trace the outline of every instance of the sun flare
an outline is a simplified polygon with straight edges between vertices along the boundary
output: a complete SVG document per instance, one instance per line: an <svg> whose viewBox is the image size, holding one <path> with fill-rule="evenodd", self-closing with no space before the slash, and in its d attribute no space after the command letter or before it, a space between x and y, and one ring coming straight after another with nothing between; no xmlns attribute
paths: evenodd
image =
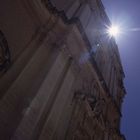
<svg viewBox="0 0 140 140"><path fill-rule="evenodd" d="M109 35L112 37L113 35L113 37L117 37L118 36L120 32L120 28L117 26L112 25L108 30Z"/></svg>

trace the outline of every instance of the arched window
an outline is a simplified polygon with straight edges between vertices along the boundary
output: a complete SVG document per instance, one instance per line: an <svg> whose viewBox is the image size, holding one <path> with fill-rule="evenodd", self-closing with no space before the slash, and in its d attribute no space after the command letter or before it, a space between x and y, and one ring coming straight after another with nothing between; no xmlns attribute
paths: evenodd
<svg viewBox="0 0 140 140"><path fill-rule="evenodd" d="M8 70L7 69L10 63L10 53L7 41L2 31L0 29L0 71L4 70Z"/></svg>

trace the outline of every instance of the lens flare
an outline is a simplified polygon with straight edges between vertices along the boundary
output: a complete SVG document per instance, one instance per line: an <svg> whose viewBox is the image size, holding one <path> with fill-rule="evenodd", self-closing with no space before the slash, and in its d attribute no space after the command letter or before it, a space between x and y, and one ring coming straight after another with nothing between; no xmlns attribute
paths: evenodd
<svg viewBox="0 0 140 140"><path fill-rule="evenodd" d="M111 25L113 26L109 27L108 32L108 34L112 37L117 37L120 33L120 28L117 26Z"/></svg>

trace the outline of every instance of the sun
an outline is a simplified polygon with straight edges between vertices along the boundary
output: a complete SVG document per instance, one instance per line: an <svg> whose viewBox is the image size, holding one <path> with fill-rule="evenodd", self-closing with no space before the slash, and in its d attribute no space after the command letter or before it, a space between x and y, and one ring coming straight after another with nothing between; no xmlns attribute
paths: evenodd
<svg viewBox="0 0 140 140"><path fill-rule="evenodd" d="M118 26L114 25L111 25L113 26L109 27L108 32L109 36L112 37L117 37L118 36L120 32L120 28Z"/></svg>

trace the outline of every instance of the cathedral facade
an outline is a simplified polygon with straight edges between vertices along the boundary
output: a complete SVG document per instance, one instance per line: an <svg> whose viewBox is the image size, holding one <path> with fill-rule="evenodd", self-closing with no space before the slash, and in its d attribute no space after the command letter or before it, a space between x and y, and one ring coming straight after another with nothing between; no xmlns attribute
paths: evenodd
<svg viewBox="0 0 140 140"><path fill-rule="evenodd" d="M124 74L121 63L118 48L114 38L110 38L106 32L106 28L111 25L101 0L27 0L2 0L0 7L0 139L3 140L126 140L120 130L121 116L121 109L123 98L126 93L123 83Z"/></svg>

